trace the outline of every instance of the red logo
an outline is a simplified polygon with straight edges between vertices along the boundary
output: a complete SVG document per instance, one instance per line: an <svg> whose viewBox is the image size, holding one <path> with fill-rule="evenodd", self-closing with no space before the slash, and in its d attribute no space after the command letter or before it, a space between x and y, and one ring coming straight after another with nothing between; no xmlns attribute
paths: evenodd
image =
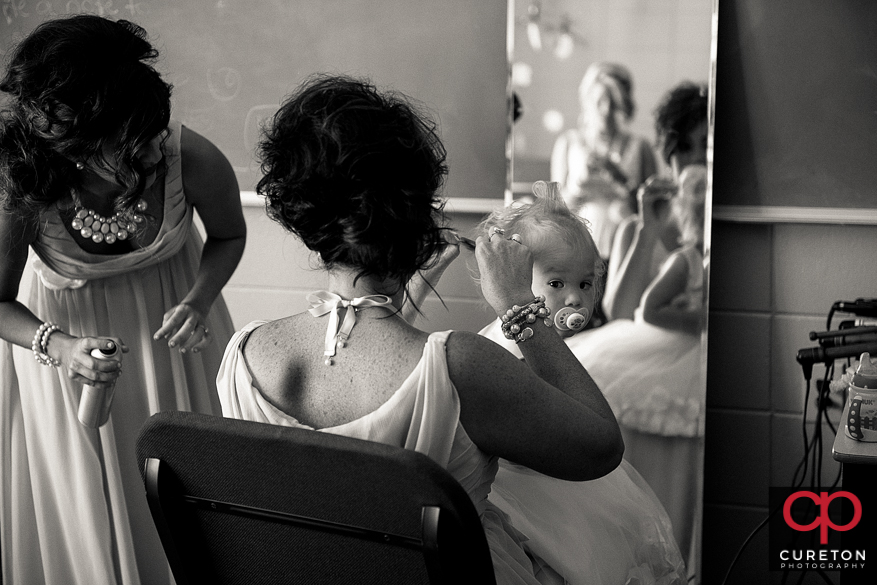
<svg viewBox="0 0 877 585"><path fill-rule="evenodd" d="M829 495L825 492L816 493L808 491L798 491L789 496L786 500L783 509L783 516L787 525L796 531L810 531L819 526L820 531L820 543L824 545L828 543L828 528L843 532L851 529L859 523L862 515L862 507L858 498L852 493L845 491L839 491ZM819 515L812 523L805 525L800 525L791 518L791 506L798 499L803 497L811 499L821 510ZM833 523L828 516L828 509L831 501L839 497L844 497L852 503L854 511L853 518L848 524L841 526Z"/></svg>

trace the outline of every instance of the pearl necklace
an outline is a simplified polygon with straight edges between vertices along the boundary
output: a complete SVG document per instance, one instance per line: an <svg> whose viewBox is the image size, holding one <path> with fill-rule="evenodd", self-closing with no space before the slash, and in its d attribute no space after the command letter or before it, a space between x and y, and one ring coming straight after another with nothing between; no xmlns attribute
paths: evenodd
<svg viewBox="0 0 877 585"><path fill-rule="evenodd" d="M145 220L143 213L147 208L147 202L139 198L133 209L117 212L108 218L97 214L94 210L86 208L79 203L78 197L74 194L75 205L74 210L74 217L71 222L71 227L79 232L80 236L86 239L90 239L96 243L112 244L118 241L125 240L135 235Z"/></svg>

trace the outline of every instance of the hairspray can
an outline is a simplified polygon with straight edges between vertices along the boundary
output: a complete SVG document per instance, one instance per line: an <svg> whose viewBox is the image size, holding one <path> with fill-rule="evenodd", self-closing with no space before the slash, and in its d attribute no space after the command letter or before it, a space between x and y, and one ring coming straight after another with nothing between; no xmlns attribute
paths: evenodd
<svg viewBox="0 0 877 585"><path fill-rule="evenodd" d="M84 384L78 411L78 419L84 426L92 428L98 428L107 422L114 394L114 385L108 388L99 388ZM118 345L114 343L108 348L96 348L91 351L92 356L99 359L111 359L116 357L119 353Z"/></svg>

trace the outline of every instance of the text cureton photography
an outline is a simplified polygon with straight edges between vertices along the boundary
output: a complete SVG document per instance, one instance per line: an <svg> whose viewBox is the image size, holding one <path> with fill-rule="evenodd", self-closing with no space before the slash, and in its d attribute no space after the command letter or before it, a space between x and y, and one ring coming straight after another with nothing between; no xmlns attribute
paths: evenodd
<svg viewBox="0 0 877 585"><path fill-rule="evenodd" d="M849 491L825 488L818 491L811 491L799 488L770 488L770 505L774 512L770 522L770 571L807 570L833 571L840 570L864 570L868 565L869 548L873 548L867 530L869 516L867 503Z"/></svg>

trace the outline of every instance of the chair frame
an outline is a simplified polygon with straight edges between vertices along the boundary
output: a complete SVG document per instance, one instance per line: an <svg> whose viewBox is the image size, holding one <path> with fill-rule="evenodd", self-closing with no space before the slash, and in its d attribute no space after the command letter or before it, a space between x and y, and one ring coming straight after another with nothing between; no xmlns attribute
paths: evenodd
<svg viewBox="0 0 877 585"><path fill-rule="evenodd" d="M165 412L152 416L144 426L138 439L137 449L150 510L177 585L200 582L210 570L203 561L210 556L199 539L198 529L186 523L194 510L203 510L267 522L284 524L311 531L324 532L421 552L429 583L455 583L462 582L495 583L490 554L477 512L465 491L444 469L424 455L396 447L315 431L263 424L185 412ZM180 428L191 434L193 427L207 441L216 441L214 434L220 431L236 441L252 442L255 447L267 433L273 438L289 442L291 450L300 442L305 442L310 449L316 443L325 443L327 449L344 451L345 456L377 457L405 467L406 472L429 475L449 497L440 506L425 500L420 511L420 534L401 534L375 527L320 518L317 513L303 514L222 499L206 494L195 495L186 488L178 473L186 475L180 464L172 464L163 459L170 455L162 452L175 447L169 437ZM158 443L168 442L169 447L149 443L152 437L158 437ZM231 458L225 464L234 465Z"/></svg>

